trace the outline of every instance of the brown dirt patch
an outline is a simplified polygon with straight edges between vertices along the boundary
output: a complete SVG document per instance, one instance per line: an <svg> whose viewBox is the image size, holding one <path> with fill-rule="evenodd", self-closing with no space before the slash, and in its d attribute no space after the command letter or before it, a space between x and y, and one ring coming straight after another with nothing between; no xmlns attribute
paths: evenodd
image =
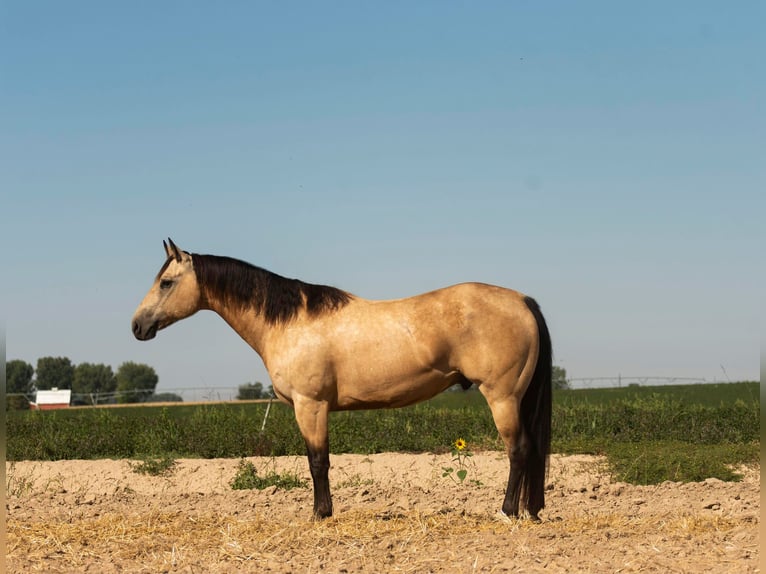
<svg viewBox="0 0 766 574"><path fill-rule="evenodd" d="M760 468L746 468L741 483L726 483L714 479L692 484L667 483L644 487L612 482L600 458L587 456L554 456L551 460L547 505L538 524L526 520L502 521L497 516L508 472L507 459L500 453L476 453L467 479L481 482L457 485L441 475L451 456L426 454L337 455L331 456L335 517L321 522L311 521L311 489L233 491L229 485L236 472L238 460L180 460L173 473L165 478L135 474L129 462L112 460L8 463L7 572L94 572L102 573L185 572L506 572L755 572L759 570ZM250 458L259 470L294 471L308 479L307 463L303 457Z"/></svg>

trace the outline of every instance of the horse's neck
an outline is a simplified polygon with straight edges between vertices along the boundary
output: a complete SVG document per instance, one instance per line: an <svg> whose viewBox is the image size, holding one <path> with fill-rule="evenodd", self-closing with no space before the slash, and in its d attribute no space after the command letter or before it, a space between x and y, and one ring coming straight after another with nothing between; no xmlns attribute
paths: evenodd
<svg viewBox="0 0 766 574"><path fill-rule="evenodd" d="M208 299L206 308L215 312L224 319L231 328L240 335L241 338L263 358L266 351L266 342L269 332L273 327L269 326L261 315L252 307L243 309L227 306L224 302L214 299L212 300Z"/></svg>

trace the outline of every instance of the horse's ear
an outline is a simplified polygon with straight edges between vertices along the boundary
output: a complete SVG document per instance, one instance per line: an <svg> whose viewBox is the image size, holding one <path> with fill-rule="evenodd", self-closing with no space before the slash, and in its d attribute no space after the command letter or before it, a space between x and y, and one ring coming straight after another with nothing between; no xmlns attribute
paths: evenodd
<svg viewBox="0 0 766 574"><path fill-rule="evenodd" d="M166 253L168 257L172 257L179 263L183 260L183 251L178 248L170 238L168 238L168 245L163 240L163 244L165 247Z"/></svg>
<svg viewBox="0 0 766 574"><path fill-rule="evenodd" d="M169 258L173 255L172 254L169 247L167 243L163 240L163 245L167 258Z"/></svg>

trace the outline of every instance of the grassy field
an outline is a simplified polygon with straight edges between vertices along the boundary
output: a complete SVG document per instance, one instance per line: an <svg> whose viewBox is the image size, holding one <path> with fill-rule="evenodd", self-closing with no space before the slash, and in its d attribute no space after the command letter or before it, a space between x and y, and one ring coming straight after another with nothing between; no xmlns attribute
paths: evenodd
<svg viewBox="0 0 766 574"><path fill-rule="evenodd" d="M617 478L638 483L650 483L666 480L699 480L711 476L736 480L732 465L758 460L760 445L760 416L759 383L725 384L558 391L554 395L553 424L553 452L606 454ZM50 460L83 458L200 457L205 458L300 454L306 452L290 408L274 402L264 432L260 432L266 404L238 403L207 405L179 405L160 407L137 406L114 409L71 409L43 412L8 412L8 460ZM503 448L482 395L473 390L465 392L446 392L431 401L402 409L332 413L330 429L331 451L337 453L371 453L389 451L446 452L457 437L464 438L472 450Z"/></svg>
<svg viewBox="0 0 766 574"><path fill-rule="evenodd" d="M557 392L555 396L556 402L561 405L582 403L593 404L605 404L617 401L638 401L653 396L660 399L689 404L714 407L725 405L732 405L738 402L751 403L759 403L759 382L741 382L739 383L719 383L686 385L648 386L630 386L618 388L566 390Z"/></svg>

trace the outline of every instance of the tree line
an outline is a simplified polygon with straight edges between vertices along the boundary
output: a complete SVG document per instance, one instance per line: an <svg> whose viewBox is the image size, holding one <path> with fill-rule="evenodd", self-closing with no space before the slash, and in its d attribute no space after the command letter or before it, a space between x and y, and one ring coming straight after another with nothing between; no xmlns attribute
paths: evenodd
<svg viewBox="0 0 766 574"><path fill-rule="evenodd" d="M115 374L110 365L89 363L73 364L68 357L43 357L38 359L36 367L22 360L11 360L6 363L6 390L8 394L8 408L28 408L28 401L38 390L67 389L72 391L74 404L133 403L156 399L155 390L159 379L155 371L151 366L130 361L122 363Z"/></svg>
<svg viewBox="0 0 766 574"><path fill-rule="evenodd" d="M115 373L110 365L89 363L73 364L68 357L43 357L38 359L36 367L24 360L9 360L6 365L7 409L27 409L37 390L68 389L72 391L72 404L79 405L154 402L182 402L182 397L174 393L155 393L159 379L154 368L148 365L130 361L122 363ZM238 388L237 399L241 400L271 398L275 397L272 388L259 382L242 384Z"/></svg>

